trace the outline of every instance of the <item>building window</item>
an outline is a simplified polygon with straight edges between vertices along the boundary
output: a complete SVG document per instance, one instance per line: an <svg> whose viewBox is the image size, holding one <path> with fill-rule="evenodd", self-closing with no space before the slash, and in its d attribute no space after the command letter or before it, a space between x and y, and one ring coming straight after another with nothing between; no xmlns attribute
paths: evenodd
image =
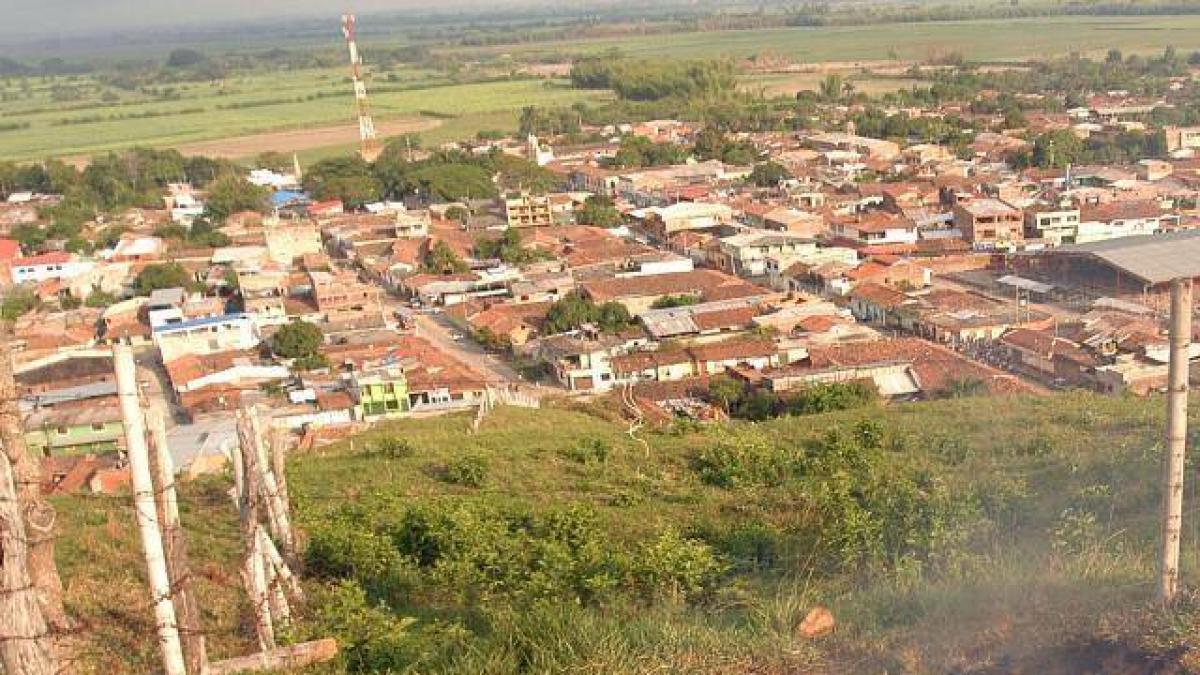
<svg viewBox="0 0 1200 675"><path fill-rule="evenodd" d="M91 423L91 427L93 431L100 432L104 430L105 426L103 423Z"/></svg>
<svg viewBox="0 0 1200 675"><path fill-rule="evenodd" d="M61 436L65 436L69 434L68 428L64 426L61 426L56 428L56 433Z"/></svg>

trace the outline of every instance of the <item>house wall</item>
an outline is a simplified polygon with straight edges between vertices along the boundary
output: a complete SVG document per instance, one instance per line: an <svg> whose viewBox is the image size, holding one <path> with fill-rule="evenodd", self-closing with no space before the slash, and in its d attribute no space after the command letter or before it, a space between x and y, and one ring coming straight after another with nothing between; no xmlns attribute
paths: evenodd
<svg viewBox="0 0 1200 675"><path fill-rule="evenodd" d="M35 454L47 454L55 456L76 456L114 452L122 445L124 437L124 426L119 420L106 423L79 425L65 427L28 429L26 433L26 440L30 450Z"/></svg>

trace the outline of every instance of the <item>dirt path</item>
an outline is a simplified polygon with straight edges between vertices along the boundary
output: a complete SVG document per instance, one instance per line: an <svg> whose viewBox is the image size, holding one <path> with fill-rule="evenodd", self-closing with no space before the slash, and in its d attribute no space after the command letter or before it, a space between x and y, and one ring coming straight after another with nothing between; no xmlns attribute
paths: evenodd
<svg viewBox="0 0 1200 675"><path fill-rule="evenodd" d="M232 159L255 156L265 152L289 153L324 147L355 144L358 139L358 125L352 123L268 132L185 143L167 147L174 147L185 155L200 155ZM408 117L376 122L376 130L381 139L391 136L426 131L440 126L443 122L435 119ZM85 166L90 160L90 154L63 158L67 163L80 167Z"/></svg>

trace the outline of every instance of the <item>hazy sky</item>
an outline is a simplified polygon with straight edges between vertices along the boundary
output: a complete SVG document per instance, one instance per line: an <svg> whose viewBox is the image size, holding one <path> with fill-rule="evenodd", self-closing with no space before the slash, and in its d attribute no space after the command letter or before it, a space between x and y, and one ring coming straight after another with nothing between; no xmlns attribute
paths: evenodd
<svg viewBox="0 0 1200 675"><path fill-rule="evenodd" d="M372 0L0 0L0 35L11 38L19 36L36 37L141 28L166 25L185 26L191 22L210 23L243 19L261 19L276 16L291 18L316 16L324 14L336 16L349 9L359 13L417 8L442 9L485 6L493 8L507 4L516 4L517 0ZM583 4L578 0L572 0L570 4ZM527 0L519 4L532 4Z"/></svg>

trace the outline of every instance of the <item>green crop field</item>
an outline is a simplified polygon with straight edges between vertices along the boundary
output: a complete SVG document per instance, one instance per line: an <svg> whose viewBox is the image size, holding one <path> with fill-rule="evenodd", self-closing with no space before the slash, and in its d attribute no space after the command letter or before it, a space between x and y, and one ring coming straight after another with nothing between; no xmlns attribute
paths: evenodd
<svg viewBox="0 0 1200 675"><path fill-rule="evenodd" d="M353 96L343 67L238 74L220 82L161 84L137 90L114 89L89 76L0 79L0 159L32 160L50 156L76 156L139 145L170 146L291 129L302 130L353 123ZM631 56L650 58L739 58L768 53L801 62L837 62L890 59L924 59L957 51L972 60L1009 60L1056 56L1074 52L1096 55L1115 47L1128 53L1159 51L1170 44L1182 52L1200 48L1200 16L1158 16L1150 17L1065 17L1012 21L974 21L683 33L472 48L434 49L467 60L484 60L491 74L506 73L520 62L538 59L558 59L616 48ZM374 112L380 121L414 119L427 112L441 124L423 134L429 142L463 139L485 129L514 130L517 111L527 105L555 105L600 100L604 94L571 90L560 82L529 79L460 83L437 71L400 66L392 71L376 73L369 84ZM745 79L748 90L789 95L795 88L811 88L809 75L752 76ZM352 146L352 137L344 141L312 143L296 148L309 158ZM860 90L873 94L912 84L905 81L859 77ZM363 47L366 54L393 43L380 39ZM255 144L247 142L246 156L256 154Z"/></svg>
<svg viewBox="0 0 1200 675"><path fill-rule="evenodd" d="M0 130L0 148L0 159L24 159L89 154L138 145L170 146L285 129L306 129L354 122L353 93L342 69L329 69L243 75L217 83L189 83L157 87L164 95L116 93L120 100L110 101L114 92L89 78L57 78L29 83L28 89L15 77L0 86ZM594 101L604 98L604 93L580 91L549 80L509 80L456 84L430 72L401 70L396 82L380 77L371 82L373 110L378 122L427 116L467 137L485 128L515 129L515 113L526 104L563 105L583 100ZM55 101L68 87L75 101ZM466 122L454 124L460 116Z"/></svg>
<svg viewBox="0 0 1200 675"><path fill-rule="evenodd" d="M1012 60L1065 55L1071 52L1100 54L1113 47L1129 52L1158 51L1171 44L1181 51L1200 48L1200 16L1187 16L1119 17L1052 17L1026 20L941 22L684 33L509 46L477 50L519 58L566 53L594 53L614 48L636 57L711 58L721 56L740 58L766 53L782 55L799 62L816 62L897 58L918 60L957 51L972 60Z"/></svg>
<svg viewBox="0 0 1200 675"><path fill-rule="evenodd" d="M1122 645L1133 653L1158 653L1195 641L1196 606L1189 600L1176 613L1153 609L1162 401L1067 394L1010 400L966 399L878 407L765 422L643 433L647 445L631 440L607 403L528 411L499 408L474 435L465 416L399 422L292 459L288 477L299 523L309 543L308 617L292 634L298 639L331 634L341 638L346 660L319 672L556 673L1080 672L1052 665L1083 644ZM71 609L80 620L78 646L90 656L84 671L120 675L153 669L152 616L140 568L132 509L127 497L61 498L59 555ZM249 649L249 613L238 589L236 524L232 508L217 477L185 487L185 513L212 650L217 658ZM662 562L672 574L704 573L698 545L718 555L720 573L705 593L671 598L604 591L631 564L638 584L662 583L638 569ZM932 538L935 554L850 564L879 537L903 548L902 533L872 525L886 511L901 515L890 527ZM808 469L826 477L789 473L786 462L835 428L860 438ZM830 607L839 623L836 634L817 642L797 636L796 625L816 603ZM858 488L893 494L871 513L822 515L813 503L861 498ZM1199 575L1195 503L1188 501L1182 578L1193 588ZM947 526L935 513L966 515L967 530ZM744 455L711 454L719 447L757 448ZM812 518L830 517L821 536L813 537ZM562 590L578 574L586 592ZM915 490L891 493L888 486L910 482ZM864 538L839 539L847 527ZM615 557L594 568L603 550Z"/></svg>

